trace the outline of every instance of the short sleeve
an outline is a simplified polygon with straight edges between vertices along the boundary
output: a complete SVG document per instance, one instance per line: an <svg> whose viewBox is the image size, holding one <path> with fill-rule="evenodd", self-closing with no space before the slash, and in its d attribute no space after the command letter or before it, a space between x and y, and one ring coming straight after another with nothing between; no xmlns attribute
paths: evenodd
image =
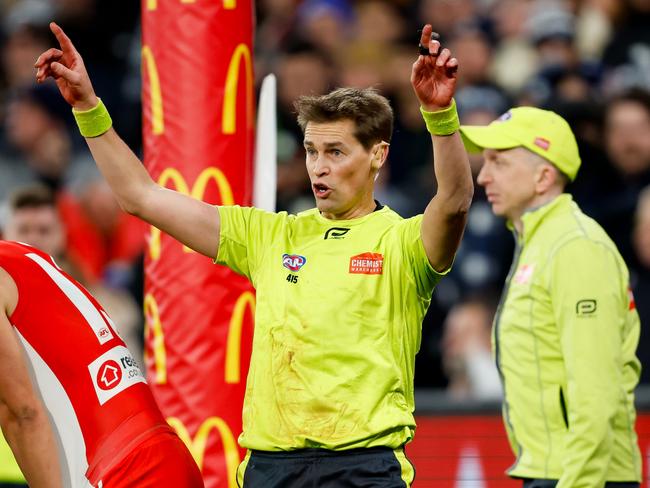
<svg viewBox="0 0 650 488"><path fill-rule="evenodd" d="M419 295L423 298L430 299L433 290L439 281L450 271L451 267L440 274L431 265L425 251L421 236L421 226L423 215L421 214L414 217L401 221L398 227L400 245L402 252L402 262L408 269L415 282Z"/></svg>
<svg viewBox="0 0 650 488"><path fill-rule="evenodd" d="M273 240L282 227L284 220L281 214L272 213L251 207L229 206L219 206L220 222L220 236L218 253L214 262L225 266L255 282L255 274L264 255L264 251Z"/></svg>

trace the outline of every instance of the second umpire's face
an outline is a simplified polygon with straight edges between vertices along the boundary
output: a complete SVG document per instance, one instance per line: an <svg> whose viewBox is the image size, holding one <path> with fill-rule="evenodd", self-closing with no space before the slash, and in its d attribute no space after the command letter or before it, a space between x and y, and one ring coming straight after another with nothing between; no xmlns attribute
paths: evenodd
<svg viewBox="0 0 650 488"><path fill-rule="evenodd" d="M537 183L539 179L539 166L533 162L527 150L521 147L503 150L487 149L483 150L484 162L477 179L478 183L485 188L486 197L496 215L504 217L512 221L519 219L524 212L533 206L537 195Z"/></svg>
<svg viewBox="0 0 650 488"><path fill-rule="evenodd" d="M345 119L333 122L321 123L309 122L305 128L304 143L306 154L306 166L318 208L324 217L335 220L355 218L365 214L369 208L373 208L373 193L375 177L385 158L387 143L378 143L368 150L355 138L355 121Z"/></svg>

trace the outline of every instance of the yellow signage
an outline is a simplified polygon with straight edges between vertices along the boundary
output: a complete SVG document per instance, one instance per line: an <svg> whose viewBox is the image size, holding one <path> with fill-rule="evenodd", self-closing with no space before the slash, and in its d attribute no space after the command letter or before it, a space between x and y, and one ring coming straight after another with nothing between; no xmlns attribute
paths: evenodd
<svg viewBox="0 0 650 488"><path fill-rule="evenodd" d="M203 201L208 182L213 180L217 186L222 205L234 205L234 200L231 187L227 179L221 170L215 167L209 167L202 170L191 189L191 191L185 179L178 169L169 167L164 170L158 179L158 182L161 186L168 187L169 183L173 183L174 189L179 192ZM160 258L161 250L161 231L152 225L149 243L149 250L151 259L156 260ZM194 252L185 246L182 247L185 252Z"/></svg>
<svg viewBox="0 0 650 488"><path fill-rule="evenodd" d="M145 45L142 47L143 69L146 69L149 81L152 128L153 135L161 135L164 131L164 121L163 98L156 62L152 51L149 46Z"/></svg>
<svg viewBox="0 0 650 488"><path fill-rule="evenodd" d="M246 87L247 126L252 127L253 123L253 68L250 50L246 44L241 43L235 49L232 55L227 72L225 84L224 101L222 116L222 132L225 134L234 134L236 131L236 106L239 78L240 65L243 59L245 67Z"/></svg>
<svg viewBox="0 0 650 488"><path fill-rule="evenodd" d="M151 342L151 348L153 352L154 365L155 375L153 380L155 384L167 384L166 352L163 329L157 302L151 293L147 293L144 298L144 303L145 327L144 332L145 338L149 337L150 332L153 336ZM147 362L150 356L147 348L145 347L144 355Z"/></svg>
<svg viewBox="0 0 650 488"><path fill-rule="evenodd" d="M228 488L237 488L236 477L237 468L241 461L237 444L231 429L224 420L218 417L209 417L201 424L194 438L191 437L187 429L181 420L175 417L168 417L167 421L176 431L190 451L200 470L202 470L208 438L213 429L217 431L220 436L222 442L226 464L228 480Z"/></svg>

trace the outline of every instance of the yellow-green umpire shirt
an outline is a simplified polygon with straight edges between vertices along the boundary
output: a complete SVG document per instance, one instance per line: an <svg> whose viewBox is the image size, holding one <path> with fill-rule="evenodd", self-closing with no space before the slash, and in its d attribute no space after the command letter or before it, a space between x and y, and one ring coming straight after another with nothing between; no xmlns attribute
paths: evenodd
<svg viewBox="0 0 650 488"><path fill-rule="evenodd" d="M493 338L496 359L504 384L504 419L511 446L518 458L508 472L512 477L559 479L558 488L587 488L602 487L606 481L641 481L641 461L635 429L634 389L639 380L640 364L635 355L640 331L640 324L628 282L628 270L615 245L595 221L583 214L567 193L547 204L523 215L523 232L517 239L517 249L500 307L495 318Z"/></svg>
<svg viewBox="0 0 650 488"><path fill-rule="evenodd" d="M238 441L245 448L269 451L315 448L337 450L376 446L399 447L412 439L415 427L413 390L414 358L420 346L422 320L430 302L433 289L440 277L429 264L420 236L421 215L405 220L386 206L356 220L327 220L315 209L293 215L233 206L220 208L221 232L217 262L249 278L256 289L257 303L252 354L243 409L243 432Z"/></svg>

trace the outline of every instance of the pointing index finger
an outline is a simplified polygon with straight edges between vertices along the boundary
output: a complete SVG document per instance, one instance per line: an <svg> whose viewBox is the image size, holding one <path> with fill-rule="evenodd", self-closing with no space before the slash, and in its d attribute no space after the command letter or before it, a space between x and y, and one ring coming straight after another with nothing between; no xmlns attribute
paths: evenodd
<svg viewBox="0 0 650 488"><path fill-rule="evenodd" d="M73 51L75 50L74 46L68 36L64 32L61 27L54 22L50 22L50 28L52 32L55 36L61 47L65 51L69 50Z"/></svg>
<svg viewBox="0 0 650 488"><path fill-rule="evenodd" d="M440 36L437 32L433 32L431 24L426 24L421 31L417 31L420 33L420 38L418 46L419 54L424 55L429 55L436 56L439 54L440 46L440 41L439 43Z"/></svg>

